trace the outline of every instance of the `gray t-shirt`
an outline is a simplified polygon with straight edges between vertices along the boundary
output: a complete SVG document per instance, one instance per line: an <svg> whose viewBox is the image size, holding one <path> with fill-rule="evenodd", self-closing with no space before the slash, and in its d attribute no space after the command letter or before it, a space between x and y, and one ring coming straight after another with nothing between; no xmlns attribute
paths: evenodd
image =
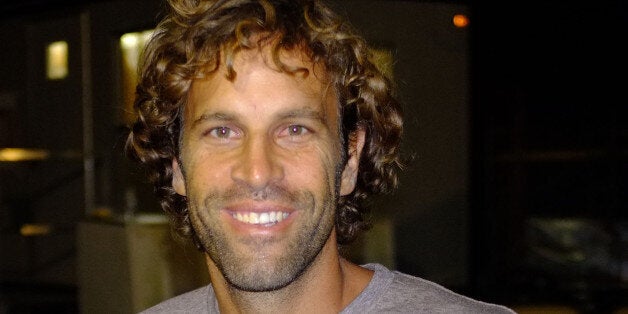
<svg viewBox="0 0 628 314"><path fill-rule="evenodd" d="M346 314L357 313L363 314L368 313L463 313L467 314L482 313L503 313L514 314L515 312L503 306L478 301L458 294L432 282L396 271L392 271L379 264L367 264L362 267L374 270L374 275L371 281L361 294L340 313ZM140 313L142 314L165 313L219 313L217 301L211 284L165 301Z"/></svg>

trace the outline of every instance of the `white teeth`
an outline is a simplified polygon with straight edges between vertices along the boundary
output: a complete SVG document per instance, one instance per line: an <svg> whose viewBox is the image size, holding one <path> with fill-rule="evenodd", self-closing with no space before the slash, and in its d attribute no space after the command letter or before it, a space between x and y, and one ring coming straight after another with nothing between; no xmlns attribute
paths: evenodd
<svg viewBox="0 0 628 314"><path fill-rule="evenodd" d="M268 223L270 218L269 219L269 214L267 213L261 213L261 215L259 217L259 223L263 224L267 224Z"/></svg>
<svg viewBox="0 0 628 314"><path fill-rule="evenodd" d="M259 222L259 215L256 213L253 212L249 214L249 223L254 224L258 224Z"/></svg>
<svg viewBox="0 0 628 314"><path fill-rule="evenodd" d="M280 222L289 216L289 214L284 212L270 211L272 212L265 212L261 213L253 212L241 212L233 213L232 216L235 219L242 222L250 224L262 224L260 225L274 224Z"/></svg>

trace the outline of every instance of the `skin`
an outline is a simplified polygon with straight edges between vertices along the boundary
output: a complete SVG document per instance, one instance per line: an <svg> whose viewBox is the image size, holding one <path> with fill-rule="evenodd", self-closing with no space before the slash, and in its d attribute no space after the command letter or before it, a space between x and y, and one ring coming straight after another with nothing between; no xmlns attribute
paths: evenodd
<svg viewBox="0 0 628 314"><path fill-rule="evenodd" d="M235 58L234 65L237 75L234 81L226 80L223 66L206 78L195 80L190 89L184 115L180 160L173 160L173 187L177 193L187 197L191 221L206 250L207 263L221 311L225 313L281 313L286 312L337 313L349 304L369 283L373 273L339 257L334 226L334 218L338 196L351 193L355 186L360 154L364 143L364 132L359 130L350 138L348 159L345 165L341 165L338 104L333 90L315 74L324 72L312 65L300 51L283 52L282 61L289 65L308 68L310 75L286 74L274 70L268 48L241 51ZM285 218L279 222L256 223L264 213L271 217L278 213Z"/></svg>

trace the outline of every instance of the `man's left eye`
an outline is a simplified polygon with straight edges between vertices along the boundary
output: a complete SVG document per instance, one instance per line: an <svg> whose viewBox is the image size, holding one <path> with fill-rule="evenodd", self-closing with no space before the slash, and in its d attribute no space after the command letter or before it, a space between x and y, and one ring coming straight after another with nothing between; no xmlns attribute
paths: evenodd
<svg viewBox="0 0 628 314"><path fill-rule="evenodd" d="M288 135L293 136L303 135L304 134L308 132L308 131L304 126L298 125L290 125L287 130L288 131Z"/></svg>

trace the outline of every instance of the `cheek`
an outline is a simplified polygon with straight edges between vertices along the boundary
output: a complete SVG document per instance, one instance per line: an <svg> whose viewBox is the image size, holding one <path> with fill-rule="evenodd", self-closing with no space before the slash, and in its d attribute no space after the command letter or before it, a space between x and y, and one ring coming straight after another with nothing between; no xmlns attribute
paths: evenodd
<svg viewBox="0 0 628 314"><path fill-rule="evenodd" d="M316 189L330 190L334 189L335 172L336 164L340 158L332 155L330 150L320 148L316 148L307 152L295 153L289 158L285 159L284 165L286 172L290 174L287 179L292 182L287 182L290 186L298 188L299 187L309 186L311 188L317 185Z"/></svg>
<svg viewBox="0 0 628 314"><path fill-rule="evenodd" d="M193 189L202 190L211 189L212 186L220 185L224 185L225 181L228 177L228 167L227 160L223 160L214 155L207 153L204 153L197 155L192 159L188 160L186 171L188 183Z"/></svg>

